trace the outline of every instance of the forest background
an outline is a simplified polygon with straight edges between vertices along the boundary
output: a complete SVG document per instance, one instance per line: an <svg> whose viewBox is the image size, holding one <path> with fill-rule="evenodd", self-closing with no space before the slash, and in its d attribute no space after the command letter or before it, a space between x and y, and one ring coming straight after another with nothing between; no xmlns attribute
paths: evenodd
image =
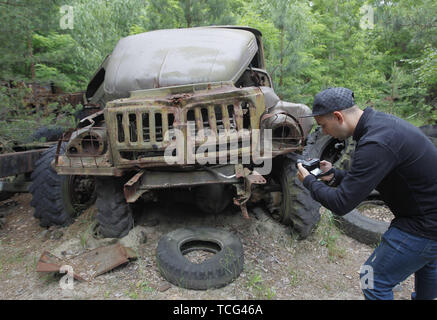
<svg viewBox="0 0 437 320"><path fill-rule="evenodd" d="M16 84L21 83L55 84L64 92L85 91L88 82L102 61L112 50L121 37L158 29L179 28L212 25L244 25L259 29L263 35L267 68L274 81L275 91L283 100L311 105L315 94L326 87L343 86L353 89L358 104L362 107L368 106L403 117L417 126L437 122L437 2L433 0L366 1L358 0L322 0L304 1L282 0L181 0L0 0L0 145L27 141L34 130L41 126L74 126L74 114L80 106L59 106L56 102L43 111L22 104L30 89Z"/></svg>

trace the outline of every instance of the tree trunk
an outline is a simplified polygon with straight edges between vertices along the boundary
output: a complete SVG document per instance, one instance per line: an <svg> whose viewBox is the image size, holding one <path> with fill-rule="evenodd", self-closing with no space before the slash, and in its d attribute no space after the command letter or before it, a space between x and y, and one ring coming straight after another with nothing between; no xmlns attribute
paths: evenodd
<svg viewBox="0 0 437 320"><path fill-rule="evenodd" d="M35 68L33 56L32 38L30 34L28 37L28 53L30 62L30 66L31 76L32 82L34 82L35 76Z"/></svg>
<svg viewBox="0 0 437 320"><path fill-rule="evenodd" d="M36 112L39 112L39 106L37 102L36 101L34 84L35 80L35 68L33 56L33 50L31 33L29 33L28 38L28 52L30 64L31 78L31 82L32 82L31 86L32 92L33 101L35 102L35 108Z"/></svg>
<svg viewBox="0 0 437 320"><path fill-rule="evenodd" d="M284 30L283 26L280 30L280 76L279 85L282 90L283 82L283 66L284 48Z"/></svg>
<svg viewBox="0 0 437 320"><path fill-rule="evenodd" d="M191 0L187 0L186 5L185 16L187 24L187 28L190 28L192 23L191 12Z"/></svg>

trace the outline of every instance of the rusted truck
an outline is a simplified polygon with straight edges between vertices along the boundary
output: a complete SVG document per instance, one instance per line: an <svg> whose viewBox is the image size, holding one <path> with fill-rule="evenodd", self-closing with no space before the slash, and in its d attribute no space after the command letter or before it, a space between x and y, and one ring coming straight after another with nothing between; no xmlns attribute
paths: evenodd
<svg viewBox="0 0 437 320"><path fill-rule="evenodd" d="M165 201L169 198L195 202L201 211L220 212L230 205L240 206L243 216L248 217L247 207L253 204L264 205L272 216L289 225L302 237L307 237L319 219L319 205L312 200L308 192L296 178L296 154L303 154L306 139L313 126L313 118L300 118L311 111L306 105L282 101L274 92L272 79L266 70L261 32L250 27L216 26L184 29L158 30L122 38L102 64L89 84L86 96L90 101L104 105L102 110L82 120L76 129L67 134L41 158L30 190L34 196L35 215L44 221L44 225L71 223L74 210L65 210L71 200L65 200L66 194L56 183L68 177L82 176L95 178L97 217L100 233L105 237L124 237L134 225L131 204L137 201ZM91 183L85 179L83 189Z"/></svg>

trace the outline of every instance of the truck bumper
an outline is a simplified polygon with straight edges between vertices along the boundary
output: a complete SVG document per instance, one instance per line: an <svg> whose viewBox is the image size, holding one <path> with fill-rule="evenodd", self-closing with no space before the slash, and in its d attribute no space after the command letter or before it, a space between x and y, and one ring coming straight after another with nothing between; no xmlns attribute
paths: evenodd
<svg viewBox="0 0 437 320"><path fill-rule="evenodd" d="M126 200L129 203L135 202L142 194L149 190L158 189L184 187L191 187L209 184L237 184L241 180L237 177L235 165L225 165L225 166L208 169L185 172L163 171L151 171L141 170L128 181L124 186L124 192Z"/></svg>

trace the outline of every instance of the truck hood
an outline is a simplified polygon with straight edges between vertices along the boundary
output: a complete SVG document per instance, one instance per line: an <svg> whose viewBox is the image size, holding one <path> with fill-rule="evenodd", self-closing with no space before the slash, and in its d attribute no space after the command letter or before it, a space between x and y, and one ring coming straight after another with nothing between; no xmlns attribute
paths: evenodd
<svg viewBox="0 0 437 320"><path fill-rule="evenodd" d="M235 29L199 27L200 28L161 30L153 31L127 37L120 40L114 49L109 59L105 75L104 88L105 93L111 99L128 97L130 91L202 83L225 81L237 81L258 51L255 35L250 31Z"/></svg>

